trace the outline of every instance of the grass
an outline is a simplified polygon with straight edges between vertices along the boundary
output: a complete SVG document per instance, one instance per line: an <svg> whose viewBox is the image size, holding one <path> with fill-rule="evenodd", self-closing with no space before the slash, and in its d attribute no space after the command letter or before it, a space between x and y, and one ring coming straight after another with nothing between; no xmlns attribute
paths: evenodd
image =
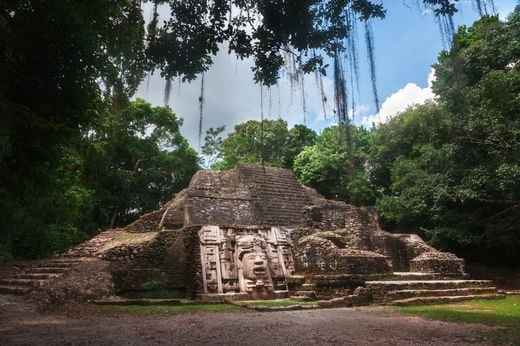
<svg viewBox="0 0 520 346"><path fill-rule="evenodd" d="M520 326L520 295L508 296L504 299L498 300L473 300L452 304L448 304L421 306L410 306L398 308L400 311L417 315L427 318L459 322L480 323L492 325L503 324Z"/></svg>
<svg viewBox="0 0 520 346"><path fill-rule="evenodd" d="M500 300L474 300L451 304L446 304L422 306L411 306L395 308L399 311L407 314L418 315L425 318L456 322L475 323L480 323L488 325L501 327L485 334L490 340L499 343L512 343L515 345L520 345L520 295L512 295Z"/></svg>
<svg viewBox="0 0 520 346"><path fill-rule="evenodd" d="M139 306L135 305L121 306L105 306L101 308L106 312L118 314L135 314L139 315L160 314L174 314L196 312L227 312L244 311L244 309L235 305L225 304L181 304L183 305L165 306Z"/></svg>
<svg viewBox="0 0 520 346"><path fill-rule="evenodd" d="M252 307L262 306L273 307L283 307L295 305L314 305L317 303L314 301L309 301L305 302L288 299L278 299L276 300L265 300L245 301L241 301L240 304L248 305Z"/></svg>
<svg viewBox="0 0 520 346"><path fill-rule="evenodd" d="M186 298L186 290L171 289L163 288L159 288L157 289L141 291L128 291L123 293L122 296L126 298L130 298L137 299L141 298L146 299L182 299Z"/></svg>

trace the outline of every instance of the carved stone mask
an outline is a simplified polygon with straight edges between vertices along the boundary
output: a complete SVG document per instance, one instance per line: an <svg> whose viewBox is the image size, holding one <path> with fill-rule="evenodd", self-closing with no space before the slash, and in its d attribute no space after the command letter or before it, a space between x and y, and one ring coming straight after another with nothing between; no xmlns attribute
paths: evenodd
<svg viewBox="0 0 520 346"><path fill-rule="evenodd" d="M257 281L260 280L265 280L269 279L268 270L268 264L267 257L265 252L259 252L255 251L255 252L246 253L243 257L242 261L243 263L243 274L245 279Z"/></svg>
<svg viewBox="0 0 520 346"><path fill-rule="evenodd" d="M242 262L244 278L253 281L264 280L268 280L270 276L268 271L269 269L267 255L265 249L265 241L259 237L251 235L247 235L237 239L237 244L238 256L241 262Z"/></svg>

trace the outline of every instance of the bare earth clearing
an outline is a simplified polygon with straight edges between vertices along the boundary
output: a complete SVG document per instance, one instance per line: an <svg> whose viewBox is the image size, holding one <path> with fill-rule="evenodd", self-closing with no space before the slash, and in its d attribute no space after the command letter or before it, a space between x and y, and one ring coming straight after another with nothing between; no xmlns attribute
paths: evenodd
<svg viewBox="0 0 520 346"><path fill-rule="evenodd" d="M374 345L442 345L487 344L487 340L480 335L484 332L489 331L491 327L475 324L464 324L425 320L421 318L405 316L390 312L380 307L326 309L309 311L263 312L240 312L137 315L121 314L114 315L94 314L89 308L84 312L43 314L35 312L32 306L15 297L0 296L0 345L54 345L59 344L76 345L80 344L105 345L171 344L182 345L201 345L205 344L222 345L275 345L285 344L308 345L339 344Z"/></svg>

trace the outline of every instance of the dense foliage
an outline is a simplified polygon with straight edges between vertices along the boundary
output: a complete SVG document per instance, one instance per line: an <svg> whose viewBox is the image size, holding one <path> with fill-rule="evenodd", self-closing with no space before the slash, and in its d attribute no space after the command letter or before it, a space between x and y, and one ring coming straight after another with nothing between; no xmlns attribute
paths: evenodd
<svg viewBox="0 0 520 346"><path fill-rule="evenodd" d="M386 219L404 228L422 229L436 245L457 251L468 258L499 262L511 262L519 257L520 241L520 96L520 10L518 7L507 22L500 22L497 17L485 17L470 27L460 27L450 51L442 53L435 68L437 78L432 87L439 97L438 102L407 111L375 131L372 161L375 185L384 188L384 195L379 201L379 207Z"/></svg>
<svg viewBox="0 0 520 346"><path fill-rule="evenodd" d="M12 0L0 2L0 261L12 255L19 257L37 257L60 251L108 226L122 225L143 212L154 209L186 184L198 165L197 156L178 132L182 122L166 107L152 107L142 100L130 101L145 73L158 70L169 80L178 76L190 80L210 67L212 55L225 46L239 58L254 57L254 80L267 85L275 84L283 63L291 60L295 74L317 70L319 76L326 71L322 54L335 58L335 102L340 123L348 124L348 116L338 105L346 107L345 84L338 56L353 48L349 34L357 22L385 16L381 3L368 0L328 0L286 1L254 0L152 0L154 7L167 6L172 16L166 21L156 15L145 29L141 1L129 0L54 1L38 0ZM514 121L518 105L518 14L506 24L487 17L473 28L461 30L452 51L441 56L435 88L440 97L441 114L464 121L442 120L436 126L448 126L446 141L459 156L473 144L465 161L440 152L459 166L472 158L479 158L477 164L464 166L465 180L447 182L464 185L457 196L462 204L495 201L471 212L477 222L486 223L493 212L504 213L492 220L514 220L517 198L517 134ZM317 140L314 131L300 125L289 130L284 120L242 123L227 139L218 138L223 129L212 129L207 140L216 150L205 152L219 167L228 168L239 162L255 162L295 168L306 182L317 187L326 194L358 203L372 203L377 197L389 220L400 223L404 220L397 212L406 201L398 198L411 184L398 185L390 152L387 162L378 166L376 155L367 160L367 144L373 132L344 126L344 146L337 129L326 130ZM454 14L456 0L422 0L440 16ZM369 180L372 174L371 165L379 169L378 178L387 182ZM366 25L367 44L373 48L370 27ZM405 166L408 155L394 160ZM445 232L436 232L433 239L455 239L441 237ZM456 222L449 225L451 230L460 227ZM433 211L427 208L420 212L430 215ZM509 238L512 222L505 229ZM335 153L329 141L338 144ZM410 155L418 155L413 144Z"/></svg>
<svg viewBox="0 0 520 346"><path fill-rule="evenodd" d="M316 136L314 131L302 125L297 125L289 130L286 121L280 119L278 120L270 120L256 121L252 120L235 126L235 131L231 133L222 141L218 155L221 159L212 166L216 169L229 169L234 167L238 163L264 164L273 166L291 168L296 155L307 146L314 143ZM207 136L206 141L211 140L212 136Z"/></svg>
<svg viewBox="0 0 520 346"><path fill-rule="evenodd" d="M19 256L37 256L65 248L81 237L82 233L76 226L88 218L94 196L82 183L83 158L78 144L89 125L106 112L102 93L118 95L123 98L135 90L143 74L139 61L144 48L144 32L140 6L133 1L113 1L97 0L85 2L32 0L28 1L0 1L0 155L0 261L3 254L13 253Z"/></svg>
<svg viewBox="0 0 520 346"><path fill-rule="evenodd" d="M428 103L409 109L386 123L368 130L362 127L337 125L325 129L304 147L297 147L298 154L293 161L292 169L302 182L315 188L326 197L344 200L356 204L377 204L387 228L421 234L438 247L453 251L468 259L494 263L518 263L520 244L520 64L520 7L504 23L496 17L484 17L472 26L459 28L450 51L441 53L435 66L436 77L433 88L438 97ZM223 161L216 167L229 168L237 162L261 162L260 122L247 122L236 127L236 131L223 141ZM264 122L266 134L265 163L282 166L287 130L282 122Z"/></svg>
<svg viewBox="0 0 520 346"><path fill-rule="evenodd" d="M339 199L358 204L374 204L375 196L365 166L369 149L369 130L351 125L347 128L340 126L333 126L325 129L318 137L315 145L306 147L296 158L293 168L295 173L304 184L316 188L320 193L329 198ZM346 144L344 130L348 131L352 141Z"/></svg>
<svg viewBox="0 0 520 346"><path fill-rule="evenodd" d="M181 120L166 107L153 107L145 101L137 99L119 113L110 112L104 117L102 122L87 134L84 145L84 180L95 193L96 199L93 205L95 213L92 220L99 225L106 225L106 219L110 219L109 228L125 225L144 212L158 209L161 204L170 200L175 193L187 186L192 176L199 168L197 155L180 133Z"/></svg>

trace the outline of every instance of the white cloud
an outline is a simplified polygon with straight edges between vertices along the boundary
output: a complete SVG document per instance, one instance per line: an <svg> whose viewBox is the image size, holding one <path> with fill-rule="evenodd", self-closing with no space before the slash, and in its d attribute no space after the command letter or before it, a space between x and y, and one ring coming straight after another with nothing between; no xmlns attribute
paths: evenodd
<svg viewBox="0 0 520 346"><path fill-rule="evenodd" d="M262 105L260 97L260 86L254 83L251 68L254 62L250 59L236 61L235 57L227 54L227 50L224 46L213 60L213 65L205 74L204 108L203 115L203 138L206 130L210 127L226 126L226 133L232 132L235 125L250 120L260 120L262 106L265 119L275 119L279 117L287 121L290 127L304 122L301 92L301 86L296 84L292 86L287 78L280 78L279 83L280 102L278 96L278 88L274 85L270 91L264 86ZM184 119L182 130L183 135L188 139L192 147L198 149L199 100L201 83L199 78L192 82L179 85L177 81L173 81L169 104L175 114ZM321 94L317 87L314 75L310 74L305 76L305 97L306 119L307 126L313 126L325 119ZM136 96L144 99L156 106L163 105L165 80L157 72L150 77L149 84L146 78L138 89ZM332 102L333 86L331 79L323 77L324 91L328 98L326 107L327 119L333 118L333 106Z"/></svg>
<svg viewBox="0 0 520 346"><path fill-rule="evenodd" d="M203 138L207 128L226 125L226 133L232 132L235 125L250 120L260 120L262 106L265 119L276 119L279 115L291 126L304 122L301 86L296 84L292 86L287 78L279 78L279 94L276 86L272 87L270 92L264 86L262 104L260 97L260 86L254 83L252 69L253 63L252 59L238 60L232 55L227 54L228 48L223 45L218 53L213 59L213 65L205 74L205 101L203 115ZM193 148L198 149L199 100L201 83L200 78L190 83L183 83L179 85L177 80L173 82L169 104L176 115L185 119L181 131ZM333 81L329 78L323 77L323 87L328 100L325 111L323 111L322 98L313 74L307 74L304 81L305 93L306 123L311 127L327 119L334 119L333 108ZM156 106L163 106L165 81L158 72L150 77L149 83L146 78L139 87L135 96L142 98ZM170 17L166 5L159 7L160 22ZM147 3L144 7L145 17L148 21L152 14L152 5Z"/></svg>
<svg viewBox="0 0 520 346"><path fill-rule="evenodd" d="M408 83L401 89L389 96L382 104L379 113L362 117L362 124L370 126L373 124L385 123L399 113L414 105L424 104L428 100L434 99L435 95L431 89L433 81L435 80L435 74L433 68L429 73L427 81L428 87L422 88L414 83Z"/></svg>

